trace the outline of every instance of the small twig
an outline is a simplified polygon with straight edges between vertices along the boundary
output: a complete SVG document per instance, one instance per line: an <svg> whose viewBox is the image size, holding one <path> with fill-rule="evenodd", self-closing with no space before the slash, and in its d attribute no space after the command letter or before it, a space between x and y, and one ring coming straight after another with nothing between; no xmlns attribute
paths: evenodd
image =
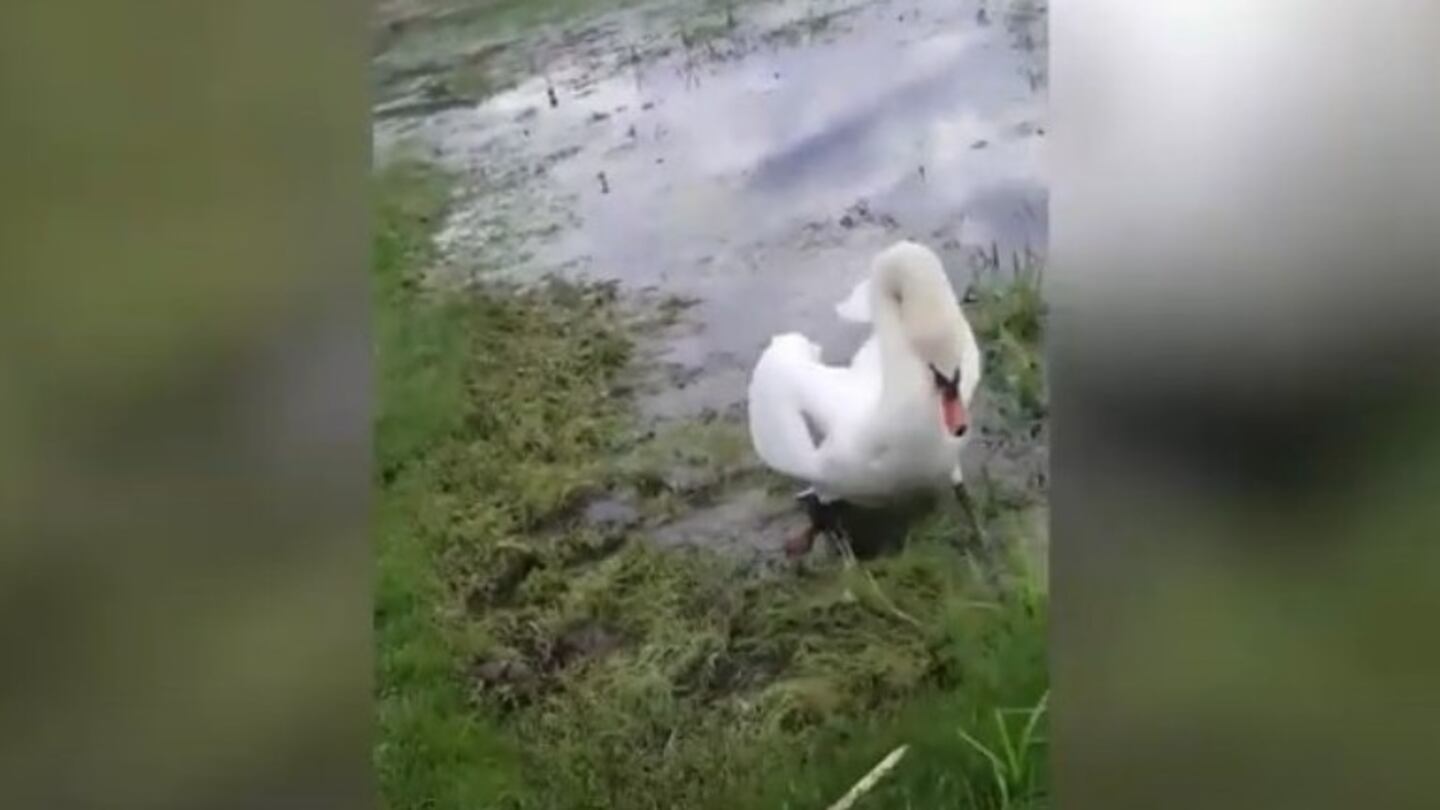
<svg viewBox="0 0 1440 810"><path fill-rule="evenodd" d="M888 755L858 782L844 796L827 810L848 810L865 794L874 788L885 775L896 766L908 749L908 745L902 745Z"/></svg>

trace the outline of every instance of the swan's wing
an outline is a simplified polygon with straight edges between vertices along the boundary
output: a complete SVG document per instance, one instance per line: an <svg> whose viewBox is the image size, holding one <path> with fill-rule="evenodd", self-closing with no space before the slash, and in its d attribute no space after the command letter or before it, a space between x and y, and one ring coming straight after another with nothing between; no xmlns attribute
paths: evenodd
<svg viewBox="0 0 1440 810"><path fill-rule="evenodd" d="M849 369L829 367L820 362L819 348L801 335L787 334L774 338L757 363L751 377L748 399L749 428L755 450L765 463L779 472L807 481L817 481L820 471L820 448L825 439L853 419L855 410L865 403L863 384Z"/></svg>
<svg viewBox="0 0 1440 810"><path fill-rule="evenodd" d="M871 280L867 278L857 284L849 295L836 306L836 312L842 319L856 323L869 323L871 319Z"/></svg>
<svg viewBox="0 0 1440 810"><path fill-rule="evenodd" d="M861 346L851 360L850 367L854 373L866 379L873 379L878 389L881 376L881 356L879 348L878 337L873 333Z"/></svg>

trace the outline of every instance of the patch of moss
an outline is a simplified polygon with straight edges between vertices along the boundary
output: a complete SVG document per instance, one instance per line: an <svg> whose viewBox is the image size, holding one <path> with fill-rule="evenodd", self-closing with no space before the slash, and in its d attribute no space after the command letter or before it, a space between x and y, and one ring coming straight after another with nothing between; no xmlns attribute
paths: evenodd
<svg viewBox="0 0 1440 810"><path fill-rule="evenodd" d="M464 293L427 291L417 280L433 257L428 237L444 210L446 179L428 168L401 162L379 176L375 263L380 407L376 438L380 568L376 599L380 733L375 756L389 807L640 808L826 805L840 795L896 742L912 742L916 751L866 805L900 807L916 799L992 807L997 800L990 763L954 732L964 724L983 737L995 708L1034 704L1044 691L1044 600L1009 563L1010 576L988 577L946 541L958 528L937 514L902 552L851 568L759 576L712 552L659 550L635 536L603 537L576 516L594 494L628 485L679 460L713 477L718 487L752 469L743 427L723 422L679 426L636 445L628 401L614 393L632 350L615 287L553 283L525 289L489 284ZM646 511L663 495L682 510L688 496L640 493ZM1044 793L1042 777L1026 793Z"/></svg>

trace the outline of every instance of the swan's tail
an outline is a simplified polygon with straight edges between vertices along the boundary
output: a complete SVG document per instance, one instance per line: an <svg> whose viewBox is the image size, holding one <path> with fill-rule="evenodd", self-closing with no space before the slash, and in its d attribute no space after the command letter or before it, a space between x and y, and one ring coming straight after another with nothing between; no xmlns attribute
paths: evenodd
<svg viewBox="0 0 1440 810"><path fill-rule="evenodd" d="M816 481L819 468L818 451L803 413L802 394L796 383L803 375L803 369L818 362L821 349L802 335L791 333L775 337L757 362L751 377L748 395L748 420L753 446L763 461L777 472L806 481Z"/></svg>
<svg viewBox="0 0 1440 810"><path fill-rule="evenodd" d="M870 298L871 282L868 277L856 285L848 296L835 307L837 314L844 320L859 324L871 323L871 302Z"/></svg>

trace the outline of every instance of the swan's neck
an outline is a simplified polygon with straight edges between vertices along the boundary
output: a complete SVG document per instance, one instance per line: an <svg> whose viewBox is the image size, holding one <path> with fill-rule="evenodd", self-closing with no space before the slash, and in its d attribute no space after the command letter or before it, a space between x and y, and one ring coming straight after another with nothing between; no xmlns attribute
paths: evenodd
<svg viewBox="0 0 1440 810"><path fill-rule="evenodd" d="M881 273L872 286L872 318L881 356L881 387L880 406L883 410L892 411L916 400L917 396L923 395L923 388L926 377L903 326L898 302L899 297L895 279L887 273Z"/></svg>

